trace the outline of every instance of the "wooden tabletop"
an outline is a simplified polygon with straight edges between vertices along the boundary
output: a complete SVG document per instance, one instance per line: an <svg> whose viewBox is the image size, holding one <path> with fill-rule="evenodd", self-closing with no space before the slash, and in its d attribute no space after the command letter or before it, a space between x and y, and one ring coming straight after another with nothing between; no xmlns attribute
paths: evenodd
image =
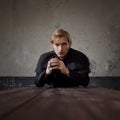
<svg viewBox="0 0 120 120"><path fill-rule="evenodd" d="M120 120L120 91L110 89L102 88L42 88L30 87L26 87L24 88L19 88L8 90L0 91L0 120Z"/></svg>

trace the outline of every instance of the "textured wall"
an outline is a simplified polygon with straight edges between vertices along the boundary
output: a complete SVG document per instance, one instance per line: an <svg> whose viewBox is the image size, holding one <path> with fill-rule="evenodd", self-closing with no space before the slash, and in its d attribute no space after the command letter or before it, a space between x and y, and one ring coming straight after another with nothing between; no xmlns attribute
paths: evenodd
<svg viewBox="0 0 120 120"><path fill-rule="evenodd" d="M120 74L120 30L120 0L0 0L0 76L31 76L35 75L34 71L40 54L47 51L51 50L51 47L49 43L49 37L55 28L60 27L66 29L70 33L73 40L73 47L85 53L89 57L91 64L91 76L119 76Z"/></svg>

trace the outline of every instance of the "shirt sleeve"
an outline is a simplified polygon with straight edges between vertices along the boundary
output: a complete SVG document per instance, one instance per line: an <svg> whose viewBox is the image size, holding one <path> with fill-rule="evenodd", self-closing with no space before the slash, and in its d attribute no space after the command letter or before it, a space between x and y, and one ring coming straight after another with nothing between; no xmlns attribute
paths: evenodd
<svg viewBox="0 0 120 120"><path fill-rule="evenodd" d="M79 85L86 87L87 86L88 86L90 80L88 74L89 73L80 74L79 71L74 71L70 70L70 79L77 83L79 87Z"/></svg>
<svg viewBox="0 0 120 120"><path fill-rule="evenodd" d="M89 63L87 60L85 63L85 60L83 64L82 62L82 64L78 62L74 62L70 64L68 70L69 68L70 74L70 79L76 82L78 83L76 84L86 87L89 83L90 82L89 75L90 70L89 67Z"/></svg>
<svg viewBox="0 0 120 120"><path fill-rule="evenodd" d="M44 58L44 55L41 55L37 64L37 66L35 72L36 72L35 81L34 82L37 87L41 87L45 85L46 81L45 83L45 74L46 66L45 68L46 64L45 65L46 61Z"/></svg>

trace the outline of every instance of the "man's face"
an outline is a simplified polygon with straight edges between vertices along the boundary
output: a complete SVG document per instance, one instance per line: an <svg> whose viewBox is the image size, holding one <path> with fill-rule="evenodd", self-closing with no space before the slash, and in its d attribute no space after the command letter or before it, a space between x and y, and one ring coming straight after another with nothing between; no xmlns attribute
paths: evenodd
<svg viewBox="0 0 120 120"><path fill-rule="evenodd" d="M57 55L58 57L63 58L66 56L71 46L71 45L70 41L69 43L66 37L60 37L56 39L52 44L53 49Z"/></svg>

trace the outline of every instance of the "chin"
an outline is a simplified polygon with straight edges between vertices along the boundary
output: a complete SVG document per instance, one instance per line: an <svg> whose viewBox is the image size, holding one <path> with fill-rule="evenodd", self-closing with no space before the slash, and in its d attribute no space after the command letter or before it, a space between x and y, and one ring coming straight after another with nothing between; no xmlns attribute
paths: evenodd
<svg viewBox="0 0 120 120"><path fill-rule="evenodd" d="M56 55L60 58L64 58L66 56L62 54L63 55L58 54Z"/></svg>
<svg viewBox="0 0 120 120"><path fill-rule="evenodd" d="M59 58L64 59L65 56L59 56Z"/></svg>

